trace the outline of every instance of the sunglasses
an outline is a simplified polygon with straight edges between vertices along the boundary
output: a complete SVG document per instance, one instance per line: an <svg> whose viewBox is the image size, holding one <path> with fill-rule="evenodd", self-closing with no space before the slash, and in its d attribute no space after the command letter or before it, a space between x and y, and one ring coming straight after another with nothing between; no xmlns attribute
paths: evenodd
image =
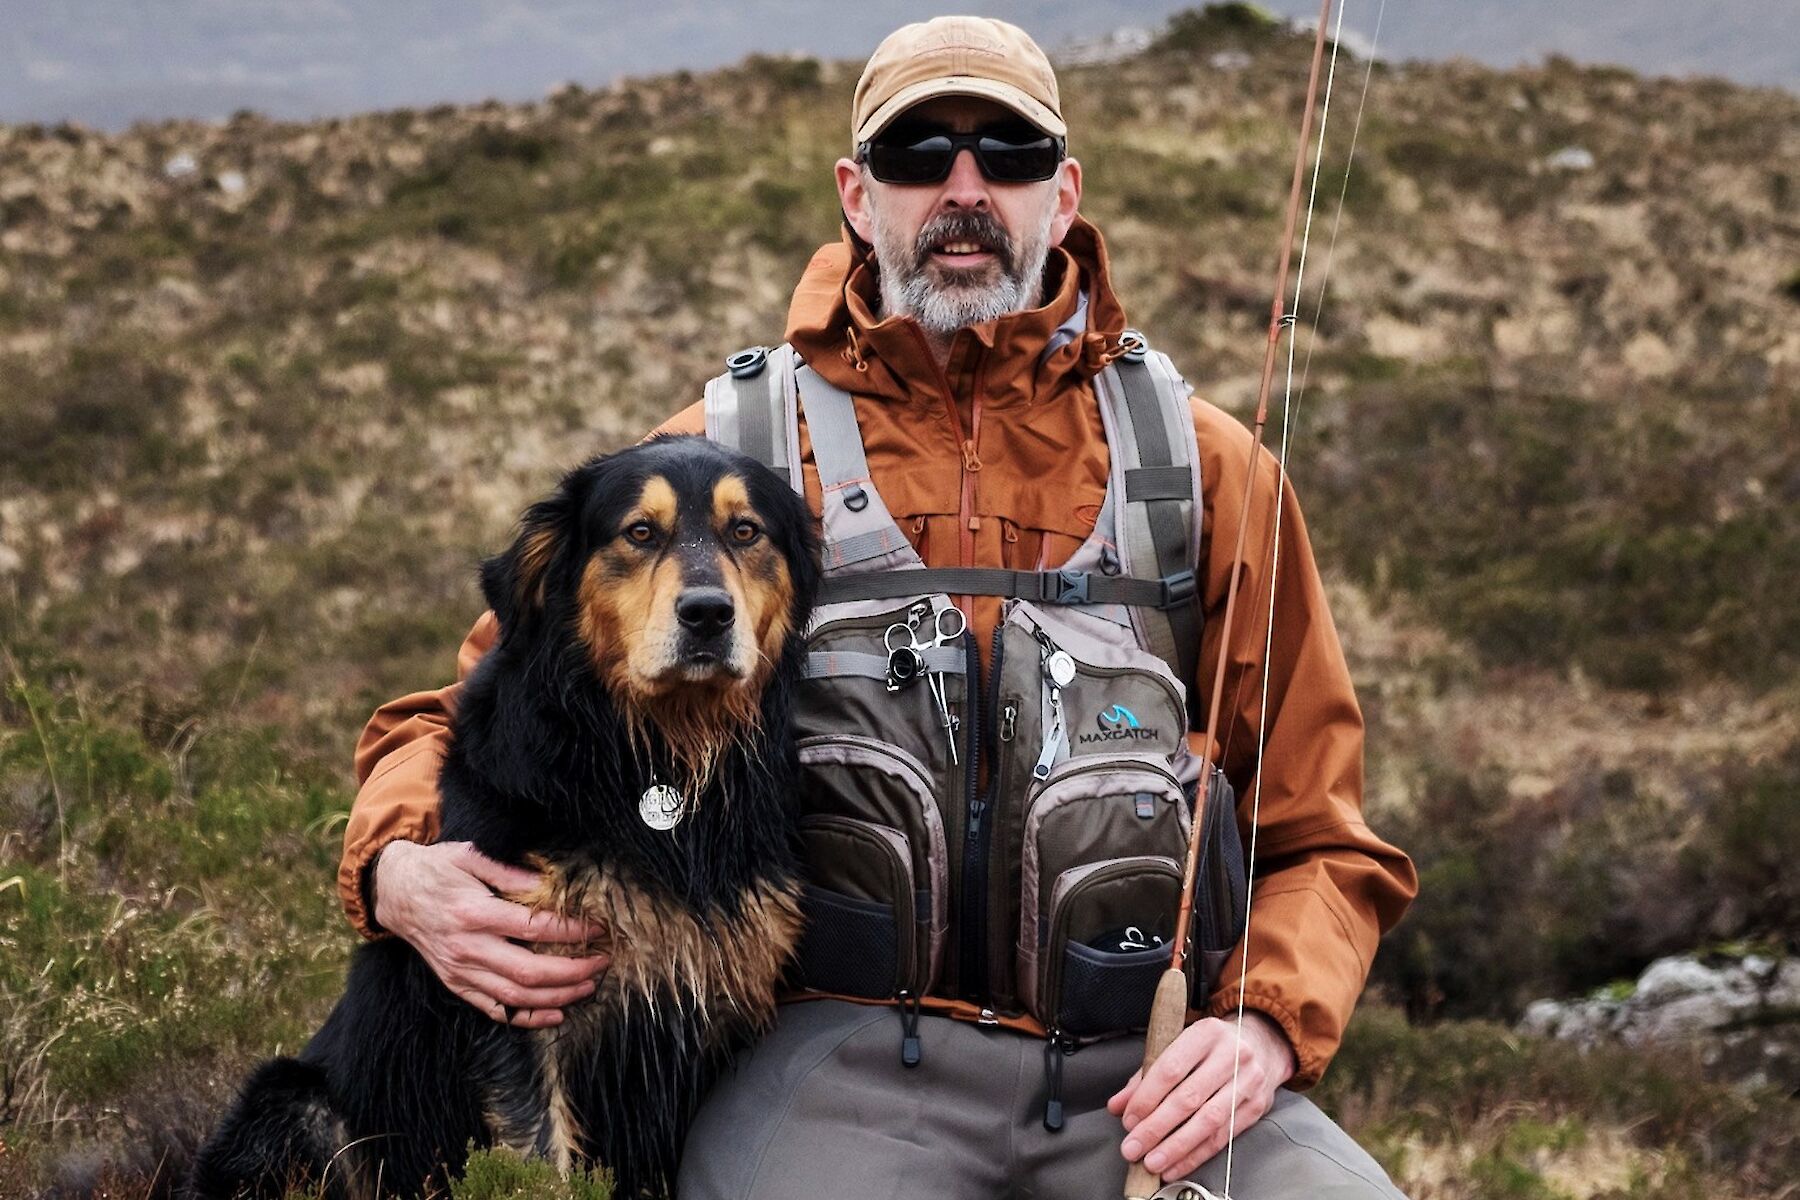
<svg viewBox="0 0 1800 1200"><path fill-rule="evenodd" d="M958 154L965 148L972 151L981 173L991 182L1010 183L1040 182L1051 178L1067 152L1064 138L1034 132L1013 134L997 131L960 133L917 128L886 131L858 147L858 161L865 163L874 179L891 184L925 184L941 182L948 177Z"/></svg>

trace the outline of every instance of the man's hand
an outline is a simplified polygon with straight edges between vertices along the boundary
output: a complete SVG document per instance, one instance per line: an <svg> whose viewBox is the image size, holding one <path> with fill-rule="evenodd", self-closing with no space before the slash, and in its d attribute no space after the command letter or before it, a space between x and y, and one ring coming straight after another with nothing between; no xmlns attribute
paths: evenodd
<svg viewBox="0 0 1800 1200"><path fill-rule="evenodd" d="M465 841L423 845L398 840L381 849L375 868L375 921L412 944L449 990L495 1020L523 1028L545 1028L562 1022L561 1007L594 993L597 975L610 963L607 955L573 958L534 953L511 940L554 943L583 943L605 932L586 921L541 913L500 898L495 891L525 892L539 882L536 873L490 860Z"/></svg>
<svg viewBox="0 0 1800 1200"><path fill-rule="evenodd" d="M1238 1045L1235 1023L1215 1018L1203 1019L1187 1027L1153 1064L1146 1079L1140 1069L1108 1103L1109 1112L1122 1117L1127 1134L1121 1149L1127 1162L1142 1158L1146 1167L1168 1183L1186 1178L1225 1147L1231 1128L1240 1134L1268 1112L1276 1090L1296 1072L1297 1064L1290 1044L1275 1022L1259 1013L1245 1012L1238 1062L1235 1117L1232 1110L1234 1050Z"/></svg>

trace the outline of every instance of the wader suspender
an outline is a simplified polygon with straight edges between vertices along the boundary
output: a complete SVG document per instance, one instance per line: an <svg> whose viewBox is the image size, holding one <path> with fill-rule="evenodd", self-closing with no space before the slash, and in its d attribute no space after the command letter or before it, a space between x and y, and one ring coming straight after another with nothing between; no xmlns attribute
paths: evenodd
<svg viewBox="0 0 1800 1200"><path fill-rule="evenodd" d="M1101 540L1100 570L1025 571L982 567L927 568L921 564L870 482L850 397L801 364L790 346L750 348L727 358L728 372L708 382L705 393L706 435L757 459L802 492L797 415L803 402L825 493L825 579L820 603L886 599L936 593L1017 597L1048 605L1122 605L1141 645L1167 662L1189 689L1189 727L1199 728L1200 706L1194 694L1201 635L1201 613L1194 565L1199 555L1200 468L1186 385L1165 355L1150 350L1140 335L1127 331L1127 351L1095 379L1111 462L1108 494L1092 537ZM841 490L842 504L830 501Z"/></svg>

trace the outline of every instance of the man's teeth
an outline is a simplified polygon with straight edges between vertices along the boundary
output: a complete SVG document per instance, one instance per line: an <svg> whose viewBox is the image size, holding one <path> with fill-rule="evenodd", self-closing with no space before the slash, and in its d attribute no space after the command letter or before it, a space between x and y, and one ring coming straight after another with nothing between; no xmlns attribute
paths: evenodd
<svg viewBox="0 0 1800 1200"><path fill-rule="evenodd" d="M947 254L971 254L984 252L985 248L982 244L970 241L945 242L939 246L939 252Z"/></svg>

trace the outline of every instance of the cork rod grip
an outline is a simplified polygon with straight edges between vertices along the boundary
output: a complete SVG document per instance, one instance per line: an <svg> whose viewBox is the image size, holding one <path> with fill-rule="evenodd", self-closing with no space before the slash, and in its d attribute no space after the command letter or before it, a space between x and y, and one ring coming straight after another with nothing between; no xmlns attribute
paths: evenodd
<svg viewBox="0 0 1800 1200"><path fill-rule="evenodd" d="M1171 968L1163 973L1157 986L1146 1034L1143 1070L1146 1076L1153 1064L1183 1030L1187 1011L1188 983L1185 973L1181 969ZM1123 1195L1126 1200L1150 1200L1162 1186L1159 1176L1143 1166L1141 1161L1129 1164Z"/></svg>

